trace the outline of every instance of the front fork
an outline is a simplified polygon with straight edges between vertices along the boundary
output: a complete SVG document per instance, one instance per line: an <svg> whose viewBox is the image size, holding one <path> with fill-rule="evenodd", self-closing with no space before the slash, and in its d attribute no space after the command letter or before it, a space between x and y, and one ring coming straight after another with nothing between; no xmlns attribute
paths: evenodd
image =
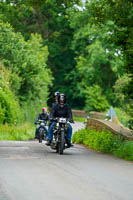
<svg viewBox="0 0 133 200"><path fill-rule="evenodd" d="M64 146L66 143L66 139L67 141L66 135L68 127L65 126L67 125L62 124L62 126L60 128L58 135L58 144L60 142L61 132L64 131L65 132L64 136L65 138L64 137L65 141Z"/></svg>

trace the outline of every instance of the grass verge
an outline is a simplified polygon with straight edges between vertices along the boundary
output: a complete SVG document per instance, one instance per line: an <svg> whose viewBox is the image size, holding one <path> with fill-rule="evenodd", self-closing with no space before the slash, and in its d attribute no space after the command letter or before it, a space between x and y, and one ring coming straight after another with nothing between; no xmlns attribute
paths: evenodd
<svg viewBox="0 0 133 200"><path fill-rule="evenodd" d="M35 126L34 128L33 124L29 123L23 123L25 124L14 126L16 125L11 125L7 124L3 125L0 125L0 140L11 140L16 141L27 140L33 138L34 138Z"/></svg>
<svg viewBox="0 0 133 200"><path fill-rule="evenodd" d="M73 135L72 142L74 143L87 145L89 148L105 153L110 153L120 158L124 158L122 159L133 161L133 141L123 141L121 137L112 135L113 134L104 130L100 131L98 131L90 129L82 129L78 131Z"/></svg>
<svg viewBox="0 0 133 200"><path fill-rule="evenodd" d="M74 117L76 116L73 117L74 121L79 122L85 122L86 120L86 118L84 117Z"/></svg>

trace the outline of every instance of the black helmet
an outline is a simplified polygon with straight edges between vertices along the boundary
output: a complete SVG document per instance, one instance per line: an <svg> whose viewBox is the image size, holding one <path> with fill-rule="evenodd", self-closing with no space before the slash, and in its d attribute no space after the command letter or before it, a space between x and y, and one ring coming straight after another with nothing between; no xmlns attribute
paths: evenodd
<svg viewBox="0 0 133 200"><path fill-rule="evenodd" d="M59 97L59 102L64 102L65 104L66 100L66 95L62 93L61 93Z"/></svg>

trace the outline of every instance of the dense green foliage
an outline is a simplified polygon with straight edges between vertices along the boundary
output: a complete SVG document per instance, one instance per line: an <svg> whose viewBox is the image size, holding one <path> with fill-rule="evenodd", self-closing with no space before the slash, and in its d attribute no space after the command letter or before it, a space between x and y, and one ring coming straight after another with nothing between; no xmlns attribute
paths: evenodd
<svg viewBox="0 0 133 200"><path fill-rule="evenodd" d="M112 153L115 155L120 158L124 158L125 160L129 160L133 161L133 142L131 141L127 142L120 143L122 144Z"/></svg>
<svg viewBox="0 0 133 200"><path fill-rule="evenodd" d="M30 109L32 104L36 106L34 112L42 105L46 105L48 93L48 87L51 83L51 74L50 70L46 68L46 63L48 55L48 51L46 46L43 46L41 36L36 34L32 34L30 39L26 42L21 34L22 33L15 33L12 27L7 23L6 24L1 22L0 25L0 55L2 64L0 70L1 71L0 76L0 82L1 86L0 95L0 103L1 123L5 123L8 122L12 123L16 122L16 119L27 119L27 115L28 109L26 109L27 105ZM20 115L20 105L23 108ZM30 112L34 111L32 109ZM33 120L33 116L31 117ZM34 114L35 119L35 113Z"/></svg>
<svg viewBox="0 0 133 200"><path fill-rule="evenodd" d="M118 142L117 143L117 138L113 137L113 135L109 132L107 132L104 130L100 132L101 131L97 131L89 129L85 129L81 130L75 133L73 137L73 142L78 143L82 143L90 147L91 148L96 150L99 151L107 153L111 152L114 147Z"/></svg>
<svg viewBox="0 0 133 200"><path fill-rule="evenodd" d="M84 117L77 117L73 116L73 120L77 122L86 122L86 118Z"/></svg>
<svg viewBox="0 0 133 200"><path fill-rule="evenodd" d="M128 125L129 129L133 130L133 119L129 119L128 121Z"/></svg>
<svg viewBox="0 0 133 200"><path fill-rule="evenodd" d="M128 114L126 114L128 113L119 108L115 108L115 111L118 119L121 123L122 124L126 127L129 127L129 120L131 120L131 116Z"/></svg>
<svg viewBox="0 0 133 200"><path fill-rule="evenodd" d="M0 113L1 119L0 123L4 123L8 122L12 123L16 122L16 118L22 120L33 120L33 119L42 106L49 104L51 107L53 92L57 90L66 94L68 103L74 108L83 109L90 111L106 111L110 105L121 108L132 117L133 115L133 48L133 23L133 4L132 0L86 0L83 7L81 0L74 0L70 1L66 0L41 0L37 1L29 0L4 0L0 2L0 61L8 77L9 86L2 86L0 93ZM10 110L8 116L6 112L6 109Z"/></svg>
<svg viewBox="0 0 133 200"><path fill-rule="evenodd" d="M18 126L14 125L10 125L6 124L4 125L0 125L0 140L12 140L16 141L16 140L20 141L21 140L25 140L32 139L34 136L34 132L35 128L32 124L28 123L23 123L25 124L22 124Z"/></svg>
<svg viewBox="0 0 133 200"><path fill-rule="evenodd" d="M1 23L0 26L0 55L3 62L6 68L12 68L12 72L14 73L11 78L11 86L15 93L15 94L19 96L20 100L34 100L38 96L39 100L42 96L46 98L47 92L47 85L48 85L50 81L49 75L49 71L50 70L46 69L46 64L48 53L47 47L43 47L42 44L42 40L40 36L36 34L35 35L31 34L31 39L27 41L24 41L23 36L19 33L15 33L11 27L9 26L11 25Z"/></svg>
<svg viewBox="0 0 133 200"><path fill-rule="evenodd" d="M11 89L9 84L11 73L11 71L8 71L0 62L0 124L3 123L14 123L14 124L18 122L20 114L20 109L18 101Z"/></svg>
<svg viewBox="0 0 133 200"><path fill-rule="evenodd" d="M92 85L94 86L86 87L86 102L85 100L86 105L85 109L89 111L93 111L95 110L101 112L99 111L104 111L108 109L109 108L109 104L106 98L106 96L102 95L102 89L97 85Z"/></svg>
<svg viewBox="0 0 133 200"><path fill-rule="evenodd" d="M111 153L117 156L126 160L130 160L133 161L133 142L131 141L123 141L121 137L112 135L111 133L104 130L102 131L98 131L90 129L81 129L74 134L72 139L74 143L87 145L88 147L97 151L103 152L106 153Z"/></svg>

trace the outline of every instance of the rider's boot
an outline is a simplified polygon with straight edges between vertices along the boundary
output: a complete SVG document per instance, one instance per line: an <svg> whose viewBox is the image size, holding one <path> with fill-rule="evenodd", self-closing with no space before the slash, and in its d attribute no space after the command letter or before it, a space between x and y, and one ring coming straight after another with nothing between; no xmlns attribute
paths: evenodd
<svg viewBox="0 0 133 200"><path fill-rule="evenodd" d="M68 149L69 147L73 147L74 146L71 142L70 140L66 140L67 145Z"/></svg>
<svg viewBox="0 0 133 200"><path fill-rule="evenodd" d="M51 140L47 140L46 145L49 146L51 145Z"/></svg>

